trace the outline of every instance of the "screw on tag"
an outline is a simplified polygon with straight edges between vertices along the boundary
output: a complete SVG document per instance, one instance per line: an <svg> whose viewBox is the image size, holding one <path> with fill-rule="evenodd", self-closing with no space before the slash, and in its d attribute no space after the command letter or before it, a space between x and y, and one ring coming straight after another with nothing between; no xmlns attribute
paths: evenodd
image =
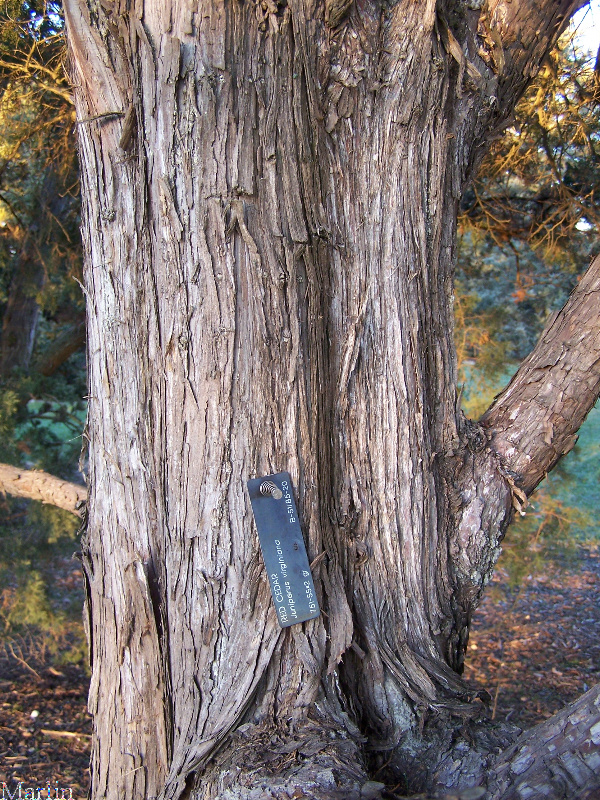
<svg viewBox="0 0 600 800"><path fill-rule="evenodd" d="M262 495L271 495L274 499L278 500L283 497L283 492L271 481L263 481L260 486L259 490Z"/></svg>
<svg viewBox="0 0 600 800"><path fill-rule="evenodd" d="M247 484L260 544L279 623L283 628L318 617L320 612L298 516L293 495L293 487L289 473L284 472L250 480Z"/></svg>

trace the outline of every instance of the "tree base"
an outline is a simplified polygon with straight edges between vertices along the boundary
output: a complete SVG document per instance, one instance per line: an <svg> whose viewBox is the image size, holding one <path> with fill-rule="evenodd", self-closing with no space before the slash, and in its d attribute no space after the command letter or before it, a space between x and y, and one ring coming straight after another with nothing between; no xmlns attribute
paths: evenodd
<svg viewBox="0 0 600 800"><path fill-rule="evenodd" d="M234 733L228 747L215 755L207 770L187 779L188 791L182 797L206 800L254 800L302 798L313 800L357 800L368 797L379 797L378 787L383 788L385 784L369 781L359 741L332 724L326 725L308 722L302 728L286 732L249 723L241 726Z"/></svg>
<svg viewBox="0 0 600 800"><path fill-rule="evenodd" d="M183 792L165 795L190 800L345 800L434 800L582 800L596 800L600 795L600 683L579 699L543 723L523 733L515 726L482 719L468 721L458 729L447 719L430 719L423 728L420 748L401 744L395 751L370 753L364 740L343 730L336 723L312 720L297 728L286 731L250 723L243 724L233 733L228 745L215 753L206 769L188 774Z"/></svg>

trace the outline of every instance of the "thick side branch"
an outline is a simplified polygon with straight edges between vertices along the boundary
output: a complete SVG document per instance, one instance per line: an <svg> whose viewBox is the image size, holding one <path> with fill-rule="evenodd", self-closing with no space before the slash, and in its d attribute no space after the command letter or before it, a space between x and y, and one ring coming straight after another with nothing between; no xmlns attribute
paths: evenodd
<svg viewBox="0 0 600 800"><path fill-rule="evenodd" d="M514 745L499 756L493 768L493 778L487 788L493 800L510 800L526 797L560 798L567 797L588 800L598 796L600 789L600 683L554 716L523 734Z"/></svg>
<svg viewBox="0 0 600 800"><path fill-rule="evenodd" d="M529 495L561 457L573 447L577 439L576 433L600 394L600 255L594 261L561 311L550 319L537 345L508 385L481 419L481 424L490 434L493 448L524 491Z"/></svg>
<svg viewBox="0 0 600 800"><path fill-rule="evenodd" d="M480 56L498 77L496 108L500 124L512 110L532 78L537 72L547 53L567 26L569 20L576 10L584 5L584 0L558 0L554 2L541 2L533 0L489 0L479 18Z"/></svg>
<svg viewBox="0 0 600 800"><path fill-rule="evenodd" d="M86 499L87 493L85 487L66 481L41 471L25 470L4 464L0 464L0 493L9 494L39 501L46 504L51 504L77 515L81 517L81 508Z"/></svg>

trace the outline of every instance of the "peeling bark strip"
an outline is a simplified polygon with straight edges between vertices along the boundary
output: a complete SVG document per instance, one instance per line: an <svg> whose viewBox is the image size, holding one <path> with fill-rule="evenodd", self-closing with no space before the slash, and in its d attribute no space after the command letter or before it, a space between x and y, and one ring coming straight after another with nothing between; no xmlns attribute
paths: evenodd
<svg viewBox="0 0 600 800"><path fill-rule="evenodd" d="M478 712L460 675L471 615L496 558L518 486L480 427L465 422L457 408L452 304L457 205L490 136L501 127L579 0L489 2L270 0L202 0L191 5L167 0L65 0L77 115L82 176L89 371L89 525L84 560L89 587L92 682L89 705L94 715L92 798L260 798L277 779L255 742L283 739L276 757L305 752L316 772L280 765L280 792L317 798L362 791L371 771L424 787L434 784L434 762L414 755L438 750L431 720L453 731ZM285 471L291 474L322 616L305 624L279 629L244 487L248 479Z"/></svg>
<svg viewBox="0 0 600 800"><path fill-rule="evenodd" d="M58 507L82 517L81 510L86 500L87 493L85 487L65 481L42 471L25 470L4 464L0 464L0 492L38 501Z"/></svg>
<svg viewBox="0 0 600 800"><path fill-rule="evenodd" d="M349 14L354 1L355 0L325 0L325 21L328 26L333 28L339 25Z"/></svg>

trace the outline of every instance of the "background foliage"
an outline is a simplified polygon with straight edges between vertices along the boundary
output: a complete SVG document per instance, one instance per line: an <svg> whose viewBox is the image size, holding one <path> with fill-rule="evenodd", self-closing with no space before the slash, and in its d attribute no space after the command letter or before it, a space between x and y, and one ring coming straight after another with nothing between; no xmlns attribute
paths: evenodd
<svg viewBox="0 0 600 800"><path fill-rule="evenodd" d="M79 192L74 134L74 113L64 68L65 52L60 4L51 2L19 2L11 0L0 5L0 321L0 460L28 468L40 468L72 480L81 480L77 470L85 412L86 381L82 329L84 307L81 289L81 250L79 232ZM84 639L81 624L81 595L79 585L70 585L78 566L69 559L76 548L78 520L70 514L48 506L0 496L0 643L12 652L66 660L82 657Z"/></svg>
<svg viewBox="0 0 600 800"><path fill-rule="evenodd" d="M456 314L456 342L465 413L475 418L481 415L535 344L549 316L562 306L592 257L600 251L600 216L597 203L600 196L600 60L576 48L572 33L565 35L557 49L549 55L535 81L517 107L512 124L490 150L473 185L463 199L459 224ZM515 521L504 544L502 565L517 584L553 556L566 554L575 541L600 540L600 524L595 510L600 506L600 410L594 408L581 430L579 442L534 494L526 516Z"/></svg>

